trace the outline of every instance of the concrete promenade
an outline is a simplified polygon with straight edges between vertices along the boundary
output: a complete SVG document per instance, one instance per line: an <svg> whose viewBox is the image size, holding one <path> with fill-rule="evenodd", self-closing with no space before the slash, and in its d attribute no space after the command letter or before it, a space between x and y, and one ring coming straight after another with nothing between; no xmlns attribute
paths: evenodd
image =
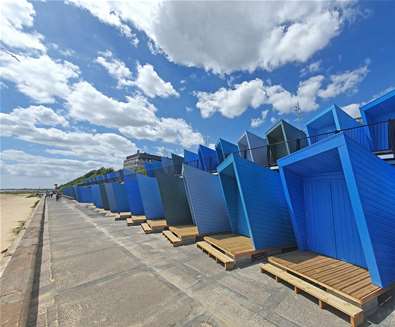
<svg viewBox="0 0 395 327"><path fill-rule="evenodd" d="M43 247L40 256L41 264L39 278L33 288L33 295L37 298L31 303L30 326L203 326L243 326L324 327L349 326L348 322L342 315L320 309L314 300L302 295L296 295L291 289L260 272L259 262L228 272L194 245L173 248L161 234L145 235L139 226L127 227L125 221L116 221L98 214L92 210L66 199L60 201L48 200L47 215L44 226ZM373 316L369 316L364 326L395 327L395 291L392 296Z"/></svg>

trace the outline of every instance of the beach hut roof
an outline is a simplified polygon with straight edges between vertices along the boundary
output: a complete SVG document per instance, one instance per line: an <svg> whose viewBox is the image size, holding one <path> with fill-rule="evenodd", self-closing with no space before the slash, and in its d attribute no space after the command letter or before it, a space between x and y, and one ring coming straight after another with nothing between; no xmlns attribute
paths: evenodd
<svg viewBox="0 0 395 327"><path fill-rule="evenodd" d="M282 181L290 211L298 245L302 250L307 249L343 260L358 265L367 267L373 282L381 287L386 287L395 281L395 222L393 215L395 211L395 169L374 155L361 145L341 132L316 143L289 156L279 160L279 164Z"/></svg>
<svg viewBox="0 0 395 327"><path fill-rule="evenodd" d="M222 162L229 154L234 153L238 153L239 149L238 149L237 145L234 144L221 138L220 138L215 147L217 154L219 162Z"/></svg>
<svg viewBox="0 0 395 327"><path fill-rule="evenodd" d="M361 114L363 119L366 124L370 124L375 122L384 121L390 119L395 119L395 89L382 96L360 107Z"/></svg>
<svg viewBox="0 0 395 327"><path fill-rule="evenodd" d="M218 159L217 152L214 150L208 147L203 145L199 145L198 152L199 159L201 166L202 169L206 171L215 171L218 164Z"/></svg>
<svg viewBox="0 0 395 327"><path fill-rule="evenodd" d="M267 165L267 140L256 135L246 130L245 132L240 138L237 143L240 155L242 157L257 164L265 166Z"/></svg>

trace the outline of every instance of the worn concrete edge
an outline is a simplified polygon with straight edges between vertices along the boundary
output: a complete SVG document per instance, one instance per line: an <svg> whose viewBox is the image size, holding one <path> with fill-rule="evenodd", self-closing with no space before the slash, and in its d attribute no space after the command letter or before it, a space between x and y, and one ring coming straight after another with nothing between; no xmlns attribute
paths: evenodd
<svg viewBox="0 0 395 327"><path fill-rule="evenodd" d="M45 214L46 198L42 197L32 216L9 261L0 279L0 306L1 326L26 326L28 321L30 307L32 300L33 285L36 268L39 263L37 256L40 246L42 246L42 237Z"/></svg>

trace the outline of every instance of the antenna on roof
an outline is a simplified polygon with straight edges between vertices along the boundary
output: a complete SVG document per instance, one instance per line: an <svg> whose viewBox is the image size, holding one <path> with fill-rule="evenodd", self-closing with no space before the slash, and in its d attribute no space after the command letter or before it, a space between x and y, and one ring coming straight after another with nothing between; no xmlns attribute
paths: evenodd
<svg viewBox="0 0 395 327"><path fill-rule="evenodd" d="M302 114L302 111L300 107L299 101L298 101L295 106L294 111L297 118L295 119L297 120L301 120L302 116L301 118Z"/></svg>

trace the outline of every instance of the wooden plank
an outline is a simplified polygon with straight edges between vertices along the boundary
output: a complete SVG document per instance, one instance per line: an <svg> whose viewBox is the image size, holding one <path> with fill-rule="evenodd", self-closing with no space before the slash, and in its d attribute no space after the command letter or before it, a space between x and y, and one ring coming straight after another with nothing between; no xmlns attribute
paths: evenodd
<svg viewBox="0 0 395 327"><path fill-rule="evenodd" d="M261 270L268 272L273 275L279 278L292 285L299 291L303 291L311 295L316 298L320 301L333 307L344 313L350 317L350 321L353 327L355 327L363 322L363 310L359 307L348 302L336 296L306 282L303 280L269 263L261 265ZM319 307L323 307L322 303Z"/></svg>
<svg viewBox="0 0 395 327"><path fill-rule="evenodd" d="M282 269L286 270L339 295L357 304L362 305L376 296L383 293L382 289L372 284L367 270L348 263L343 262L339 260L307 252L299 251L294 251L286 254L275 255L268 258L268 262ZM363 289L367 290L364 293Z"/></svg>
<svg viewBox="0 0 395 327"><path fill-rule="evenodd" d="M176 247L177 246L182 245L182 240L179 238L172 232L168 230L164 231L161 233L169 240L172 245Z"/></svg>
<svg viewBox="0 0 395 327"><path fill-rule="evenodd" d="M186 225L184 226L169 226L169 230L173 233L179 238L182 239L191 238L196 239L196 238L198 235L198 231L196 226L192 225Z"/></svg>
<svg viewBox="0 0 395 327"><path fill-rule="evenodd" d="M235 262L233 259L223 253L219 251L214 247L205 241L199 241L201 242L197 242L197 247L201 249L205 252L212 256L218 261L219 261L224 264L226 270L230 270L234 268Z"/></svg>
<svg viewBox="0 0 395 327"><path fill-rule="evenodd" d="M119 213L120 219L125 220L130 217L131 217L131 213L129 212L121 212Z"/></svg>
<svg viewBox="0 0 395 327"><path fill-rule="evenodd" d="M229 256L235 259L244 256L251 256L255 251L250 238L244 236L233 234L220 234L218 235L205 236L204 240L215 247L216 247Z"/></svg>
<svg viewBox="0 0 395 327"><path fill-rule="evenodd" d="M142 230L143 228L144 233L148 234L152 233L152 229L147 223L143 223L142 225L141 223Z"/></svg>

